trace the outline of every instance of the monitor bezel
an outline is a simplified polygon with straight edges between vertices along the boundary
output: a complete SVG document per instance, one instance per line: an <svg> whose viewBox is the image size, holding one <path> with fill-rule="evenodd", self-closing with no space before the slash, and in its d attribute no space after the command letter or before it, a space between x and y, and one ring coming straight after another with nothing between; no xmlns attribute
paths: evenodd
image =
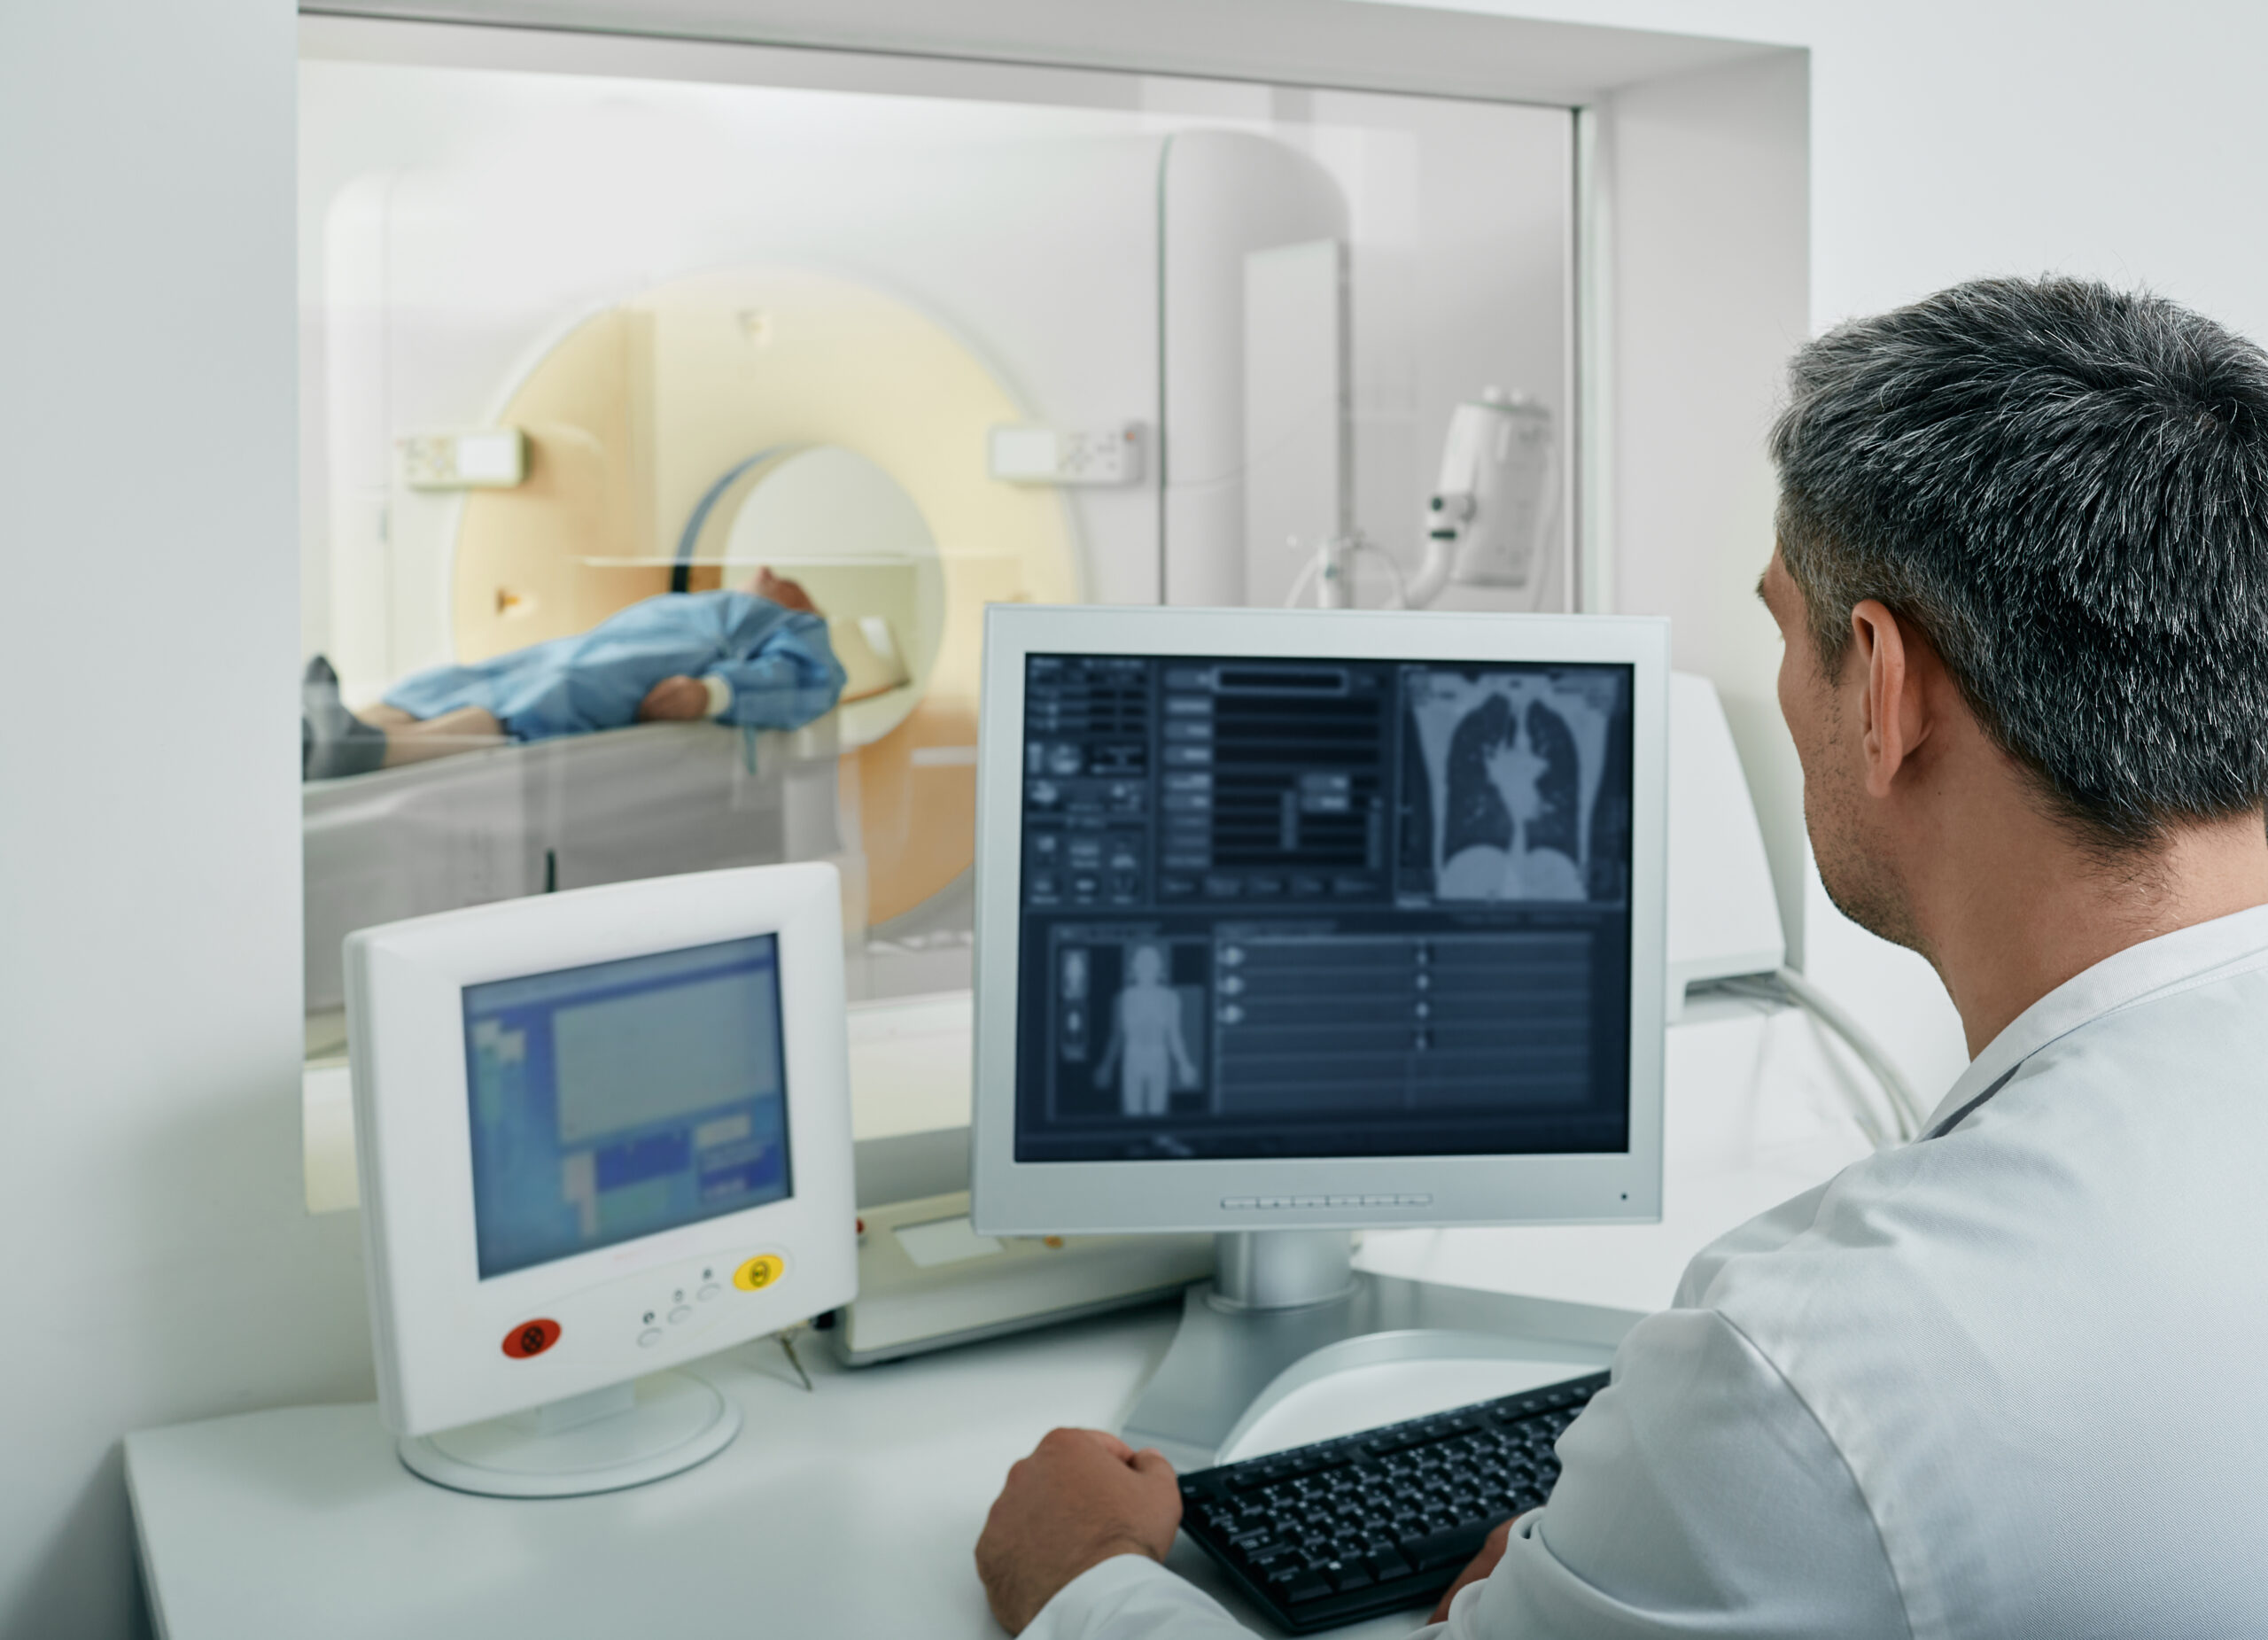
<svg viewBox="0 0 2268 1640"><path fill-rule="evenodd" d="M975 1228L990 1234L1128 1233L1658 1221L1661 1209L1668 622L1644 617L993 605L986 620L978 756L971 1204ZM1633 778L1628 1148L1621 1153L1021 1162L1015 1156L1018 980L1021 927L1023 703L1028 656L1058 654L1498 663L1604 663L1631 667ZM1291 1205L1229 1208L1227 1201L1248 1199Z"/></svg>
<svg viewBox="0 0 2268 1640"><path fill-rule="evenodd" d="M832 865L804 864L686 874L509 901L361 930L346 943L358 1162L381 1409L397 1434L414 1434L514 1412L707 1355L846 1302L855 1292L854 1200L841 937L840 878ZM463 994L466 987L761 936L775 937L790 1196L485 1278L479 1275ZM707 1257L779 1249L790 1270L777 1289L735 1299L731 1320L629 1358L614 1348L509 1360L496 1341L517 1322L651 1271Z"/></svg>

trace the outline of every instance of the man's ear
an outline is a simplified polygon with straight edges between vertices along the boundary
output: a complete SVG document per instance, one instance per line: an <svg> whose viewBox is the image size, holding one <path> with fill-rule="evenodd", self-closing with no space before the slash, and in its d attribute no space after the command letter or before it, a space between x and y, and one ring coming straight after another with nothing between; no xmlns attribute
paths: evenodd
<svg viewBox="0 0 2268 1640"><path fill-rule="evenodd" d="M1899 773L1927 738L1931 726L1919 672L1927 661L1895 615L1881 602L1870 599L1860 602L1852 610L1852 638L1851 664L1860 668L1862 752L1866 790L1875 797L1887 797Z"/></svg>

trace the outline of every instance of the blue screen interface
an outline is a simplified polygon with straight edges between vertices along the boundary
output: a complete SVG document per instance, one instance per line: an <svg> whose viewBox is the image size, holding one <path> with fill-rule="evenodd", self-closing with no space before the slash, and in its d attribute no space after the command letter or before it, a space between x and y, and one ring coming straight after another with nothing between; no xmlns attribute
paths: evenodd
<svg viewBox="0 0 2268 1640"><path fill-rule="evenodd" d="M1035 654L1026 659L1016 1156L1025 1162L1611 1153L1628 1148L1634 680L1628 665Z"/></svg>
<svg viewBox="0 0 2268 1640"><path fill-rule="evenodd" d="M478 1256L483 1279L789 1197L790 1189L776 935L763 936L470 985L463 994Z"/></svg>

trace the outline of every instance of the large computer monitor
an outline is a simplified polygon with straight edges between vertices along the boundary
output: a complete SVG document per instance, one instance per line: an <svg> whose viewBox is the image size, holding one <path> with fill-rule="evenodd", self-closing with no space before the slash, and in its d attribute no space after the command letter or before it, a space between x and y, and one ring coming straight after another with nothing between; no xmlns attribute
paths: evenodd
<svg viewBox="0 0 2268 1640"><path fill-rule="evenodd" d="M1644 619L1296 611L997 608L988 626L981 747L975 1214L986 1232L1215 1231L1654 1218L1659 1210L1666 625Z"/></svg>
<svg viewBox="0 0 2268 1640"><path fill-rule="evenodd" d="M359 1171L381 1412L413 1471L453 1488L509 1496L554 1496L633 1485L686 1467L730 1442L741 1421L737 1405L702 1380L666 1370L843 1304L855 1296L856 1257L838 882L832 866L800 864L685 875L516 900L364 929L348 937L345 955Z"/></svg>
<svg viewBox="0 0 2268 1640"><path fill-rule="evenodd" d="M1658 1219L1660 1207L1667 628L1661 620L1581 617L994 606L987 626L980 748L973 1214L987 1233L1223 1232L1220 1294L1254 1307L1310 1302L1350 1290L1344 1231L1357 1227Z"/></svg>

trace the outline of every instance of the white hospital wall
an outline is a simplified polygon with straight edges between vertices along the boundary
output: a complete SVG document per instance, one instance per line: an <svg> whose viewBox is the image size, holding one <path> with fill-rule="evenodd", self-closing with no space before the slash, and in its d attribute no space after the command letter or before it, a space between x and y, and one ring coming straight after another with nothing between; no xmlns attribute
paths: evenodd
<svg viewBox="0 0 2268 1640"><path fill-rule="evenodd" d="M1791 958L1803 960L1802 890L1809 868L1799 823L1799 773L1775 701L1778 635L1752 588L1769 551L1775 483L1762 450L1786 354L1807 335L1806 73L1801 55L1790 51L1623 90L1608 104L1604 152L1615 260L1607 300L1613 332L1611 394L1613 545L1610 608L1672 618L1674 665L1713 680L1735 731L1765 827Z"/></svg>
<svg viewBox="0 0 2268 1640"><path fill-rule="evenodd" d="M0 307L10 317L0 393L0 685L11 703L0 719L0 1634L26 1640L108 1640L144 1629L118 1453L128 1428L273 1404L369 1395L370 1376L353 1223L305 1216L296 1175L299 873L291 673L296 659L292 252L294 19L286 0L114 0L113 4L0 4Z"/></svg>
<svg viewBox="0 0 2268 1640"><path fill-rule="evenodd" d="M170 1419L369 1393L359 1268L347 1216L306 1220L297 1198L297 804L286 676L297 654L293 486L291 21L282 0L118 0L109 6L0 6L0 298L19 323L0 393L0 541L11 576L0 624L0 1227L9 1347L0 1353L0 1635L101 1640L144 1633L116 1450L123 1431ZM2268 52L2268 14L2196 1L2144 9L2079 0L2043 27L2031 5L1827 0L1769 6L1720 0L1603 0L1556 10L1579 20L1733 34L1811 46L1813 311L1821 320L1879 307L1977 272L2060 267L2150 283L2256 333L2268 331L2268 221L2249 207L2268 113L2253 82ZM1127 13L979 0L828 0L822 11L917 31L1122 26ZM1768 512L1763 494L1714 496L1702 541L1762 540ZM1753 462L1754 400L1692 428L1729 462ZM1208 30L1208 6L1166 0L1139 10L1144 29ZM1222 16L1284 15L1287 0L1239 0ZM1814 964L1844 960L1814 923ZM742 19L787 8L742 0ZM613 0L617 17L662 12Z"/></svg>

